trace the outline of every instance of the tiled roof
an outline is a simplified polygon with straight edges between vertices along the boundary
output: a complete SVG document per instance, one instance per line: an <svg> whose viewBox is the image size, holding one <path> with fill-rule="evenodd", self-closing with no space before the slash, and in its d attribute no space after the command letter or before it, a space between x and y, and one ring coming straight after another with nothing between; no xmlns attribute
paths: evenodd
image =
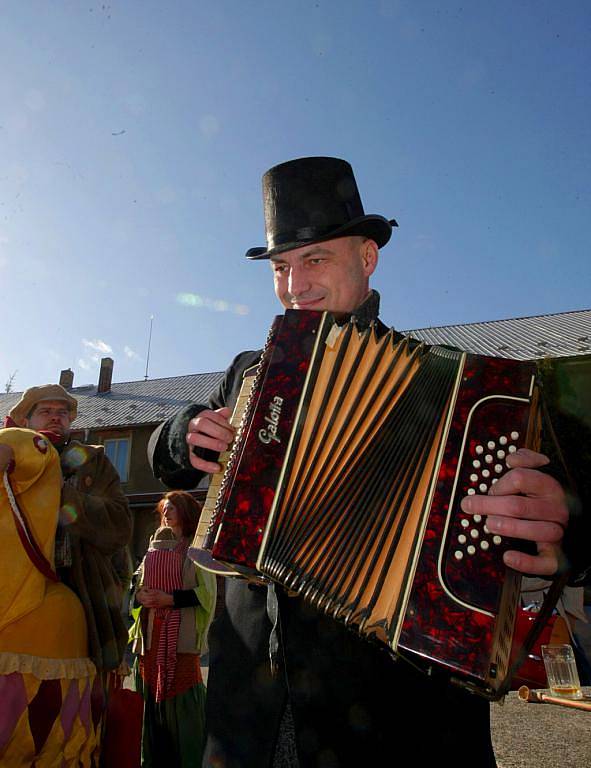
<svg viewBox="0 0 591 768"><path fill-rule="evenodd" d="M69 391L78 399L78 415L73 425L75 429L116 427L146 424L157 424L173 414L186 404L193 402L206 402L211 392L221 381L223 372L214 372L156 379L119 383L113 383L110 392L98 394L96 385L75 387ZM20 399L21 393L0 394L0 420L4 417L15 403Z"/></svg>
<svg viewBox="0 0 591 768"><path fill-rule="evenodd" d="M591 354L591 310L581 310L566 313L448 326L418 329L404 332L414 337L422 339L428 343L453 346L466 351L484 355L527 360L545 357L558 357Z"/></svg>
<svg viewBox="0 0 591 768"><path fill-rule="evenodd" d="M479 354L524 359L591 354L591 309L567 313L411 330L406 333L432 344L444 344ZM156 424L173 414L183 405L193 402L206 402L211 391L221 382L222 371L157 379L112 384L111 392L98 394L96 386L76 387L70 391L79 401L78 417L74 423L76 429ZM0 394L0 421L20 398L20 393Z"/></svg>

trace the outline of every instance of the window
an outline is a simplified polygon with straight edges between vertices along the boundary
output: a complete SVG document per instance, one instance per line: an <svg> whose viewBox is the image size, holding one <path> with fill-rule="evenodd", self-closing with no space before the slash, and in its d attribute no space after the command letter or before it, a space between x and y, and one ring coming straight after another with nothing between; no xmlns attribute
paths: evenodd
<svg viewBox="0 0 591 768"><path fill-rule="evenodd" d="M104 439L104 445L105 453L115 467L119 475L121 482L128 482L129 454L130 438L121 438L119 439Z"/></svg>

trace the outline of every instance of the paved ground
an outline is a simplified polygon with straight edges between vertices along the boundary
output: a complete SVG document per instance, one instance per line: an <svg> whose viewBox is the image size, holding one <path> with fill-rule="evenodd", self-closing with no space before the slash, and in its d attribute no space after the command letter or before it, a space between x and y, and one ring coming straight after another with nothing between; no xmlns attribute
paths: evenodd
<svg viewBox="0 0 591 768"><path fill-rule="evenodd" d="M498 768L557 768L561 766L568 768L589 768L591 764L591 712L580 711L556 705L528 703L519 700L513 691L505 700L503 705L491 704L491 730ZM583 689L591 697L591 686Z"/></svg>
<svg viewBox="0 0 591 768"><path fill-rule="evenodd" d="M505 700L503 705L491 704L491 731L499 768L557 768L561 766L568 768L591 768L591 712L579 711L555 705L526 703L520 701L514 691ZM586 606L589 623L577 622L576 633L588 657L591 660L591 606ZM584 691L591 697L591 687L585 687Z"/></svg>

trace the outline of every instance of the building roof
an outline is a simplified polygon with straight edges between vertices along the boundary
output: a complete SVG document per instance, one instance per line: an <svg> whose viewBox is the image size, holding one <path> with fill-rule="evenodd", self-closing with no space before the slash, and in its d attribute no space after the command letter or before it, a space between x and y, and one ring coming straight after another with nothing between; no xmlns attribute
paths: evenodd
<svg viewBox="0 0 591 768"><path fill-rule="evenodd" d="M561 357L591 354L591 309L557 314L498 320L477 323L410 330L403 332L432 344L453 346L465 351L489 356L528 360L546 357Z"/></svg>
<svg viewBox="0 0 591 768"><path fill-rule="evenodd" d="M479 354L520 359L582 355L591 353L591 309L557 314L410 330L404 332L432 344L444 344ZM78 416L74 424L74 429L121 427L145 424L157 424L172 415L187 403L205 402L223 377L222 371L112 384L110 391L99 394L95 385L76 387L69 390L79 401ZM0 394L0 421L20 398L20 393Z"/></svg>
<svg viewBox="0 0 591 768"><path fill-rule="evenodd" d="M78 401L78 415L73 425L74 429L91 429L149 424L157 424L175 413L186 404L206 402L210 394L222 379L223 372L214 372L111 384L111 391L99 394L95 385L74 387L69 390ZM22 395L18 393L0 394L0 419L4 417Z"/></svg>

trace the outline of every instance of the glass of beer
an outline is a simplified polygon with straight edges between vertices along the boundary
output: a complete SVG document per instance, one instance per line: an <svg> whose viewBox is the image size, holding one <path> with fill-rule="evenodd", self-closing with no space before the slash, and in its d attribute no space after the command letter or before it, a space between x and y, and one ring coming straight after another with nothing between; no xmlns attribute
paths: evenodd
<svg viewBox="0 0 591 768"><path fill-rule="evenodd" d="M583 698L573 650L571 646L567 644L542 645L542 655L546 671L549 689L553 695L571 699L579 699Z"/></svg>

